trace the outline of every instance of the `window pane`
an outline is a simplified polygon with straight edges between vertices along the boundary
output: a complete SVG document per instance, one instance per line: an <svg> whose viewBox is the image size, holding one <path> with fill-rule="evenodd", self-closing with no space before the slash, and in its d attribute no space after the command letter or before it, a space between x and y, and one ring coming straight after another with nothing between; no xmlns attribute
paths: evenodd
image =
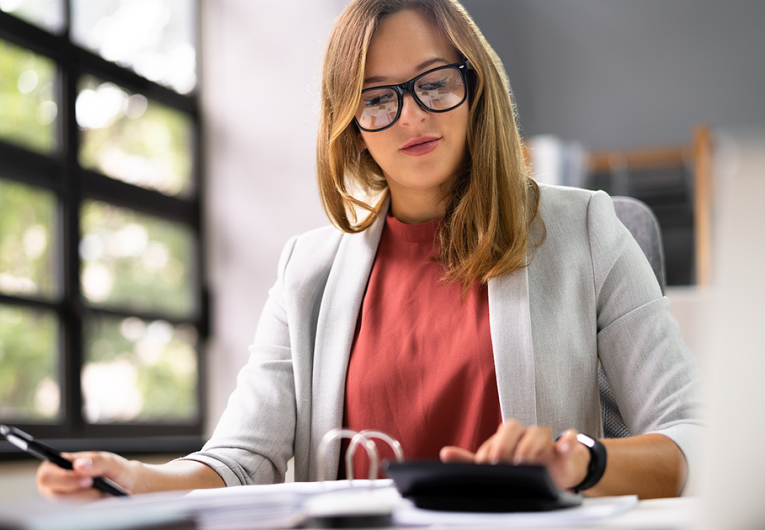
<svg viewBox="0 0 765 530"><path fill-rule="evenodd" d="M84 403L83 415L89 423L129 422L186 422L195 420L198 414L196 392L198 374L195 348L197 340L196 329L190 325L173 326L162 320L150 322L135 318L92 317L85 322L85 362L82 373L82 384Z"/></svg>
<svg viewBox="0 0 765 530"><path fill-rule="evenodd" d="M49 31L59 34L65 25L64 6L64 0L0 0L0 10L4 11L37 26Z"/></svg>
<svg viewBox="0 0 765 530"><path fill-rule="evenodd" d="M194 241L191 230L186 226L139 213L126 208L119 208L102 202L86 201L83 205L81 213L81 234L80 255L82 259L81 282L83 295L94 306L104 306L141 311L160 312L178 316L190 316L195 310L194 286L195 276L193 269Z"/></svg>
<svg viewBox="0 0 765 530"><path fill-rule="evenodd" d="M189 116L108 82L102 82L90 76L84 76L80 84L76 105L76 119L82 131L82 145L78 160L83 167L101 172L113 178L150 189L154 189L168 195L187 196L192 192L191 170L192 162L192 126Z"/></svg>
<svg viewBox="0 0 765 530"><path fill-rule="evenodd" d="M53 312L33 310L6 305L0 305L0 421L55 421L59 413L60 403L60 392L57 366L58 322Z"/></svg>
<svg viewBox="0 0 765 530"><path fill-rule="evenodd" d="M54 61L50 59L0 39L0 141L11 142L32 150L48 154L56 149L55 125L58 109L55 99L56 87L56 67Z"/></svg>
<svg viewBox="0 0 765 530"><path fill-rule="evenodd" d="M0 293L9 295L33 297L55 298L58 294L57 277L57 255L56 206L57 200L53 192L0 178Z"/></svg>
<svg viewBox="0 0 765 530"><path fill-rule="evenodd" d="M108 0L72 0L72 38L74 42L99 54L107 60L115 62L121 66L130 66L140 75L185 94L193 90L196 84L196 0L142 0L138 1Z"/></svg>

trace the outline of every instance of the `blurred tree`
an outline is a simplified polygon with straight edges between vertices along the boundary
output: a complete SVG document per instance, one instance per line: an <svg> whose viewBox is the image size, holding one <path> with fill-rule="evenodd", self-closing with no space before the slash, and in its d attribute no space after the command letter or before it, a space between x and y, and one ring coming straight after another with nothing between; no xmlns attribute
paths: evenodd
<svg viewBox="0 0 765 530"><path fill-rule="evenodd" d="M195 309L193 266L193 236L190 229L182 224L167 221L130 210L95 201L85 201L81 213L81 232L83 236L80 253L82 260L81 282L84 295L92 305L165 313L173 316L190 317Z"/></svg>
<svg viewBox="0 0 765 530"><path fill-rule="evenodd" d="M77 104L77 119L82 131L82 146L79 158L82 167L95 170L114 178L173 196L189 196L191 192L191 167L192 163L191 142L191 120L183 113L112 84L102 82L91 76L84 76L80 83Z"/></svg>
<svg viewBox="0 0 765 530"><path fill-rule="evenodd" d="M52 60L0 39L0 140L10 142L41 153L51 153L56 149L55 125L58 109L55 99L56 67Z"/></svg>
<svg viewBox="0 0 765 530"><path fill-rule="evenodd" d="M53 192L0 178L0 293L11 295L19 295L49 298L55 298L58 292L56 283L57 271L56 255L57 241L54 225L56 214L56 198Z"/></svg>
<svg viewBox="0 0 765 530"><path fill-rule="evenodd" d="M0 416L1 420L49 421L54 420L59 413L60 394L57 373L58 341L58 327L55 315L50 312L41 312L4 305L0 305Z"/></svg>

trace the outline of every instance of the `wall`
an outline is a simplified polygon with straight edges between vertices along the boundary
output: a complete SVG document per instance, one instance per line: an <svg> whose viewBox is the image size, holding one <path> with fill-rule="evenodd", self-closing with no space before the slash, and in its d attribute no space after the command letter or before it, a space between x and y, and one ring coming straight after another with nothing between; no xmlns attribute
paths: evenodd
<svg viewBox="0 0 765 530"><path fill-rule="evenodd" d="M522 127L527 135L554 134L568 140L578 140L594 150L690 141L691 128L700 121L714 127L765 124L765 105L761 104L765 88L765 39L761 38L765 21L765 3L754 0L704 1L688 0L463 0L463 3L505 64L516 96Z"/></svg>
<svg viewBox="0 0 765 530"><path fill-rule="evenodd" d="M240 0L203 1L203 56L202 95L206 133L206 180L208 261L213 313L213 335L208 346L209 410L208 435L216 423L235 384L236 373L248 360L247 346L251 343L267 292L275 280L277 260L281 250L289 237L326 224L315 181L315 139L317 127L320 70L324 47L332 25L346 3L341 1L279 2Z"/></svg>

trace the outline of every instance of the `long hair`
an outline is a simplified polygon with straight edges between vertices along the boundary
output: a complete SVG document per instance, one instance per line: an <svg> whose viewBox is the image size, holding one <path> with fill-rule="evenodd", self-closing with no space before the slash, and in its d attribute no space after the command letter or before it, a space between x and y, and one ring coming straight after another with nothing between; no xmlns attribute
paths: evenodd
<svg viewBox="0 0 765 530"><path fill-rule="evenodd" d="M317 167L320 193L327 216L340 229L348 233L360 232L369 227L381 213L389 194L382 170L365 148L353 119L361 96L368 47L377 27L384 17L408 9L416 9L426 17L469 62L471 69L466 156L446 201L446 212L438 233L441 249L437 258L444 266L446 279L462 282L465 289L474 281L484 282L528 266L527 251L543 242L545 231L539 213L540 190L527 171L515 118L515 109L507 76L500 60L463 7L455 0L355 0L341 14L331 33L323 67L320 123L317 147ZM531 227L536 219L539 227L532 242ZM359 211L364 211L368 214L359 220Z"/></svg>

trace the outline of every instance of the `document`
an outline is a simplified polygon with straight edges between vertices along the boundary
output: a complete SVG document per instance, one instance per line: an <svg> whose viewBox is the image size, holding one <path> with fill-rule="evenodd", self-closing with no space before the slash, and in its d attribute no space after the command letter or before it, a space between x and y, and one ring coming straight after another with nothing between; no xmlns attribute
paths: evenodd
<svg viewBox="0 0 765 530"><path fill-rule="evenodd" d="M12 512L0 508L0 530L136 530L140 529L257 530L268 528L294 528L303 522L309 514L309 508L332 503L342 506L345 501L350 513L359 508L359 498L372 505L377 502L390 508L395 526L492 528L501 527L557 527L587 524L625 512L638 504L635 496L586 499L580 507L546 512L496 514L441 512L418 509L409 501L398 495L391 480L355 480L244 486L186 492L167 492L106 499L84 506L46 504L33 509L18 507Z"/></svg>
<svg viewBox="0 0 765 530"><path fill-rule="evenodd" d="M110 505L149 506L159 502L166 509L182 511L192 514L200 530L255 530L265 528L293 528L306 517L305 505L321 503L320 496L335 493L369 491L375 492L373 496L393 507L393 521L398 526L423 526L487 528L502 527L555 527L581 525L610 517L628 511L637 504L637 496L627 496L585 499L580 507L546 512L486 514L481 513L442 512L418 509L409 501L400 497L393 486L392 480L362 480L244 486L211 490L196 490L182 496L162 494L135 496L131 499L109 499L98 503L102 509ZM338 498L333 494L333 503Z"/></svg>
<svg viewBox="0 0 765 530"><path fill-rule="evenodd" d="M303 482L267 485L258 485L198 490L180 493L176 492L135 495L127 499L106 499L93 504L89 509L101 511L129 506L136 510L158 506L168 509L189 514L195 521L199 530L257 530L265 528L293 528L302 522L307 516L305 508L309 501L321 500L321 496L346 492L376 492L389 506L393 495L394 502L403 505L407 502L397 495L391 480L342 480L344 481ZM337 497L333 495L332 501L337 503Z"/></svg>
<svg viewBox="0 0 765 530"><path fill-rule="evenodd" d="M584 499L581 506L565 509L542 512L494 513L475 513L441 512L419 509L410 504L394 511L394 522L399 526L425 526L481 528L552 527L573 526L585 524L617 515L627 511L637 505L638 499L636 495L614 497L592 498Z"/></svg>

